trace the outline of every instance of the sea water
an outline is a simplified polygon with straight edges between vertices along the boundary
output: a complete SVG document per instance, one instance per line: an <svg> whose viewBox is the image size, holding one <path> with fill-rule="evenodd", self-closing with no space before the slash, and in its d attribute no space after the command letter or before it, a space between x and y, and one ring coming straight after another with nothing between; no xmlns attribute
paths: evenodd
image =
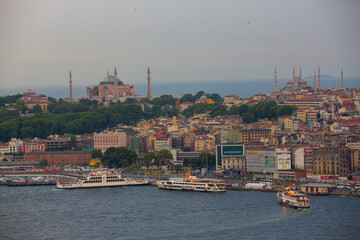
<svg viewBox="0 0 360 240"><path fill-rule="evenodd" d="M202 193L160 190L156 187L146 186L93 189L61 190L53 186L15 187L0 186L0 239L358 239L360 235L360 198L340 196L310 196L311 208L307 210L299 210L288 208L278 204L276 193L243 191L228 191L224 193Z"/></svg>

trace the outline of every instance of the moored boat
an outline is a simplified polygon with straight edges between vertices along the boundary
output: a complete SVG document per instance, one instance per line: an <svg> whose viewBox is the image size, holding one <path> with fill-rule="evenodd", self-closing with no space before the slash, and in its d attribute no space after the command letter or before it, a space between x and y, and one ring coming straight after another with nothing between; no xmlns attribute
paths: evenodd
<svg viewBox="0 0 360 240"><path fill-rule="evenodd" d="M175 190L188 191L211 192L225 192L226 190L226 186L225 181L221 180L206 178L198 178L195 176L191 176L188 169L188 173L186 174L186 178L171 178L167 180L161 180L157 181L158 189Z"/></svg>
<svg viewBox="0 0 360 240"><path fill-rule="evenodd" d="M114 171L101 170L94 173L92 173L87 176L82 177L71 182L67 182L57 181L57 188L64 189L88 188L112 187L129 186L148 185L150 180L143 178L138 178L140 179L123 177L121 174Z"/></svg>

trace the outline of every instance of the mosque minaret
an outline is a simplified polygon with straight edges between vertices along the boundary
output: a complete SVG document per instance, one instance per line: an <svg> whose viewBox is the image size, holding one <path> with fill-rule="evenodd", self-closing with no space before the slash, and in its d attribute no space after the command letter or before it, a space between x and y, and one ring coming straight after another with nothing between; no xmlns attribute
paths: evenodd
<svg viewBox="0 0 360 240"><path fill-rule="evenodd" d="M274 75L275 79L275 92L279 91L278 90L277 87L277 75L276 66L275 68L275 77Z"/></svg>
<svg viewBox="0 0 360 240"><path fill-rule="evenodd" d="M319 91L321 87L320 82L320 66L318 66L318 87L317 87L318 89Z"/></svg>
<svg viewBox="0 0 360 240"><path fill-rule="evenodd" d="M151 85L151 79L150 70L148 66L147 77L147 98L151 100L152 100Z"/></svg>
<svg viewBox="0 0 360 240"><path fill-rule="evenodd" d="M70 91L69 102L73 102L72 87L72 76L71 71L70 69L69 76L69 86L70 84L69 88L70 86Z"/></svg>

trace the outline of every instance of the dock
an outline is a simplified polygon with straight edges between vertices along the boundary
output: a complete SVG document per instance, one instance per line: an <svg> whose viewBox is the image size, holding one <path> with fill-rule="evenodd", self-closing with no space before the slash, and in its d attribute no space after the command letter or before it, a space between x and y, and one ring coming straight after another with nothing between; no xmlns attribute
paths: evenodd
<svg viewBox="0 0 360 240"><path fill-rule="evenodd" d="M46 182L39 182L29 181L27 182L10 182L7 184L9 187L24 186L35 186L52 185L56 185L56 181Z"/></svg>

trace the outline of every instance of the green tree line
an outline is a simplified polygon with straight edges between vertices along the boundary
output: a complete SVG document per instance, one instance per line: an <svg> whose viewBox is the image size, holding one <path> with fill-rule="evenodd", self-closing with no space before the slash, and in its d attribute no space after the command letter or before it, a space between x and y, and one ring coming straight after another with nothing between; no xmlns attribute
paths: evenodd
<svg viewBox="0 0 360 240"><path fill-rule="evenodd" d="M79 134L98 132L107 128L111 128L119 124L134 125L142 119L151 119L163 116L169 117L176 116L178 113L174 105L176 100L170 95L162 95L161 97L153 99L152 103L157 103L150 109L146 104L144 112L139 105L131 103L121 103L113 104L106 108L97 105L97 100L83 100L79 103L69 103L62 100L57 100L49 97L53 103L49 105L47 110L43 111L34 107L33 111L35 114L29 117L20 117L19 111L11 111L2 107L0 113L0 141L6 142L13 138L34 138L32 137L46 138L52 134L57 134L61 135L66 133ZM182 114L187 117L192 116L196 114L209 112L213 116L221 116L229 114L234 115L240 115L244 121L249 123L264 118L275 119L279 116L288 115L292 114L296 107L287 105L277 105L274 101L261 102L254 106L242 105L232 107L228 110L226 106L221 105L221 101L216 101L215 104L202 103L190 106ZM14 105L22 111L26 110L25 104L19 101ZM203 95L204 91L200 91L192 97L197 99ZM15 97L11 97L7 96L6 104L10 101L14 101ZM210 94L216 99L216 94Z"/></svg>
<svg viewBox="0 0 360 240"><path fill-rule="evenodd" d="M228 111L226 106L219 103L212 104L202 103L190 106L184 110L182 114L187 117L193 116L194 114L198 114L209 113L212 117L228 115L240 115L243 119L244 122L249 123L254 122L259 119L265 119L263 118L273 119L277 119L277 117L287 115L291 115L293 111L297 110L297 106L285 105L278 105L273 101L264 101L252 106L244 104L231 107Z"/></svg>
<svg viewBox="0 0 360 240"><path fill-rule="evenodd" d="M216 158L215 154L211 154L207 152L202 152L199 156L198 158L184 159L183 165L186 166L191 166L195 168L208 168L206 167L212 168L216 166Z"/></svg>
<svg viewBox="0 0 360 240"><path fill-rule="evenodd" d="M18 111L10 111L3 108L0 112L0 141L9 141L12 137L21 138L34 138L32 137L46 138L52 134L63 134L67 133L78 134L90 133L100 131L109 127L113 127L119 124L134 125L143 118L143 112L140 106L132 104L115 104L108 107L107 108L87 109L81 107L69 107L69 112L64 113L64 105L78 105L68 103L64 104L60 103L60 107L56 106L47 111L28 117L20 117ZM82 109L80 112L75 112ZM61 113L56 113L58 111Z"/></svg>

